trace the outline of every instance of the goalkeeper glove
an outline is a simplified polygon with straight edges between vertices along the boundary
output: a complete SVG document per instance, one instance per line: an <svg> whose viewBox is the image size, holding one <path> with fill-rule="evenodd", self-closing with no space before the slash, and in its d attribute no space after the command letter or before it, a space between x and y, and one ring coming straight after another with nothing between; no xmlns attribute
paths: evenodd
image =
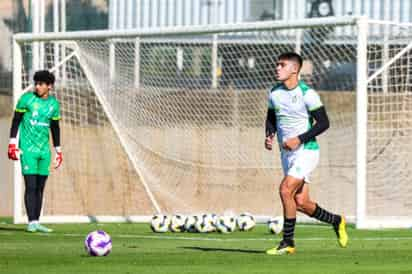
<svg viewBox="0 0 412 274"><path fill-rule="evenodd" d="M17 139L15 138L11 138L8 147L8 158L12 160L19 160L19 156L20 152L17 146Z"/></svg>
<svg viewBox="0 0 412 274"><path fill-rule="evenodd" d="M56 154L55 157L55 169L57 169L61 166L63 159L62 154L61 147L55 147Z"/></svg>

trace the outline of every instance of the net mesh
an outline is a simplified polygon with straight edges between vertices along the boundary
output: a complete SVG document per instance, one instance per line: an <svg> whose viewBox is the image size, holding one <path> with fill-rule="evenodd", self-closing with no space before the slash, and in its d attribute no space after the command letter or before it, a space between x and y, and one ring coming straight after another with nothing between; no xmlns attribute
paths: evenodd
<svg viewBox="0 0 412 274"><path fill-rule="evenodd" d="M378 73L376 78L370 78L368 85L368 162L367 177L367 216L373 217L398 216L404 217L411 216L412 211L411 194L412 188L408 179L412 174L412 144L411 140L412 134L412 119L411 65L412 51L407 49L412 37L412 30L410 26L392 24L388 25L371 24L368 51L369 74ZM377 32L380 28L381 33Z"/></svg>
<svg viewBox="0 0 412 274"><path fill-rule="evenodd" d="M312 175L311 194L313 199L329 210L351 216L355 216L356 138L356 98L357 28L353 26L326 25L321 27L289 28L250 32L242 31L214 34L159 36L94 40L50 41L44 44L45 52L44 67L50 69L56 66L56 44L60 58L74 54L56 70L57 80L54 92L62 106L62 138L65 160L61 171L53 171L46 189L45 215L148 215L156 211L150 192L161 210L167 213L224 212L228 210L236 212L246 211L260 215L281 215L282 211L277 188L283 176L278 151L268 152L263 147L268 90L275 84L274 67L276 56L286 51L298 51L305 61L300 76L306 83L318 91L329 114L331 128L317 139L320 145L320 163ZM408 52L368 84L368 155L367 214L385 216L412 215L409 179L412 170L411 143L411 101ZM384 44L376 38L382 36L371 31L368 40L368 72L370 76L410 42L410 28L397 26L391 31L378 26L386 35ZM33 42L22 43L23 59L23 88L30 84L29 77L33 71L31 61Z"/></svg>

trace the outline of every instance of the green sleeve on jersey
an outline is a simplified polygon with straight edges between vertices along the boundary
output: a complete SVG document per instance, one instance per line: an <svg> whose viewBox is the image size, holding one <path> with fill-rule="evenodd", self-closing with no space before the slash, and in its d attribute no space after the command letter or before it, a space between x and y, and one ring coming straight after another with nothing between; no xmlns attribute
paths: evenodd
<svg viewBox="0 0 412 274"><path fill-rule="evenodd" d="M313 111L323 106L319 95L316 91L312 89L308 86L302 81L300 81L299 84L303 94L304 101L308 111Z"/></svg>
<svg viewBox="0 0 412 274"><path fill-rule="evenodd" d="M59 120L61 119L60 112L60 105L58 101L56 100L55 99L55 104L53 105L55 105L52 117L50 118L53 120Z"/></svg>
<svg viewBox="0 0 412 274"><path fill-rule="evenodd" d="M23 94L19 99L17 104L16 107L15 111L18 112L23 113L27 112L27 104L31 96L31 92L26 92L28 93Z"/></svg>
<svg viewBox="0 0 412 274"><path fill-rule="evenodd" d="M304 97L309 89L310 90L309 86L303 81L299 81L299 83L298 84L301 89L301 90L303 94Z"/></svg>
<svg viewBox="0 0 412 274"><path fill-rule="evenodd" d="M322 107L324 105L321 105L317 106L310 108L309 109L310 112L314 111Z"/></svg>
<svg viewBox="0 0 412 274"><path fill-rule="evenodd" d="M278 89L284 86L283 85L282 83L281 83L277 83L279 84L275 84L269 91L268 100L268 108L271 109L278 110L274 105L270 97L273 92L274 92Z"/></svg>
<svg viewBox="0 0 412 274"><path fill-rule="evenodd" d="M268 109L275 109L274 105L273 107L273 102L272 104L270 97L268 100Z"/></svg>

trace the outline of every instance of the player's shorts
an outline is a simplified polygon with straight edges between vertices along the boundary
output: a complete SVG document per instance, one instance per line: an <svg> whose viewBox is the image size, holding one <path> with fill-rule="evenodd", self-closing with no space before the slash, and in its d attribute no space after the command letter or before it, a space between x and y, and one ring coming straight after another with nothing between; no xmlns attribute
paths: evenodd
<svg viewBox="0 0 412 274"><path fill-rule="evenodd" d="M50 151L38 152L27 152L23 151L23 152L20 156L21 167L23 175L39 175L48 176L50 171L49 172L50 167L51 157Z"/></svg>
<svg viewBox="0 0 412 274"><path fill-rule="evenodd" d="M310 150L301 148L295 151L282 151L281 156L282 166L285 176L291 176L298 179L302 179L309 184L310 181L310 176L311 172L315 169L318 164L319 160L319 150Z"/></svg>

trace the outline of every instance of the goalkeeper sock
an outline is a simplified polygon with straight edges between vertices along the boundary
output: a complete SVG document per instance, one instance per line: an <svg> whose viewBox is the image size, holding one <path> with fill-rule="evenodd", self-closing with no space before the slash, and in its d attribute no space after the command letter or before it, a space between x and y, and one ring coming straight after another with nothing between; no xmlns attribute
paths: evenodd
<svg viewBox="0 0 412 274"><path fill-rule="evenodd" d="M35 216L36 219L39 220L42 207L43 195L44 189L48 176L38 175L37 174L36 189L36 197Z"/></svg>
<svg viewBox="0 0 412 274"><path fill-rule="evenodd" d="M38 218L36 212L37 199L36 188L36 179L37 175L24 175L25 187L25 191L24 198L26 210L28 217L29 222L31 221L38 220Z"/></svg>
<svg viewBox="0 0 412 274"><path fill-rule="evenodd" d="M290 218L290 219L285 217L284 219L283 232L283 241L287 243L290 246L294 247L294 231L296 222L296 218Z"/></svg>
<svg viewBox="0 0 412 274"><path fill-rule="evenodd" d="M322 208L317 204L316 203L316 207L314 213L310 216L320 221L334 225L334 226L339 225L340 221L341 221L341 217L338 215L331 213L326 210Z"/></svg>

